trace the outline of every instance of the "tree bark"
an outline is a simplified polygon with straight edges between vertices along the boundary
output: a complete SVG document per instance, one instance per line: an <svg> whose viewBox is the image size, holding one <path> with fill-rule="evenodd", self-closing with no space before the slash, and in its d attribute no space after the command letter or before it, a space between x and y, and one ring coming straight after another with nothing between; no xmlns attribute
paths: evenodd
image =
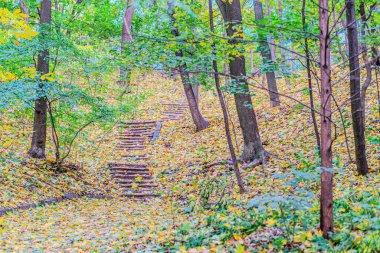
<svg viewBox="0 0 380 253"><path fill-rule="evenodd" d="M238 88L234 95L235 102L241 129L243 134L244 144L243 152L240 158L244 161L251 161L258 158L263 159L265 154L259 133L258 125L250 94L250 91L247 83L246 76L245 59L243 55L238 56L234 55L230 55L229 67L232 81ZM226 24L226 30L230 45L234 46L239 42L234 38L241 36L237 30L237 26L241 26L242 20L240 1L236 0L224 2L223 0L217 0L217 3Z"/></svg>
<svg viewBox="0 0 380 253"><path fill-rule="evenodd" d="M371 62L368 57L368 53L367 51L368 49L364 38L366 35L366 27L367 19L364 2L360 0L359 12L361 17L362 25L361 34L363 39L361 45L362 52L362 57L365 64L366 74L366 78L364 83L361 89L361 98L363 119L364 131L365 133L366 109L366 92L372 80L372 73ZM373 58L376 58L376 54L375 57Z"/></svg>
<svg viewBox="0 0 380 253"><path fill-rule="evenodd" d="M329 9L328 0L319 0L319 21L320 35L319 39L320 43L320 61L321 83L321 156L322 164L321 185L320 218L320 227L325 238L328 238L330 233L334 231L333 224L333 181L332 162L332 138L331 123L332 119L331 102L332 91L331 80L331 71L330 46L329 13Z"/></svg>
<svg viewBox="0 0 380 253"><path fill-rule="evenodd" d="M277 85L275 77L274 68L274 63L272 57L270 48L266 38L260 35L259 35L261 54L263 59L263 63L270 66L271 70L266 70L266 75L269 93L270 101L270 105L271 107L275 107L280 105L280 100L277 88ZM262 4L260 1L256 0L254 2L254 7L255 17L258 22L264 18Z"/></svg>
<svg viewBox="0 0 380 253"><path fill-rule="evenodd" d="M37 92L38 98L35 103L34 114L33 133L32 137L31 146L29 150L29 155L34 158L45 158L46 136L47 109L47 99L44 93L43 89L43 85L40 80L39 89ZM51 0L42 0L41 3L40 21L41 27L41 37L42 43L47 38L50 30L51 18ZM49 72L49 48L45 48L40 51L38 56L37 71L39 75L43 75Z"/></svg>
<svg viewBox="0 0 380 253"><path fill-rule="evenodd" d="M134 13L135 8L134 4L134 0L132 0L127 4L123 17L122 29L121 50L121 54L122 56L125 50L125 44L128 42L132 41L133 39L131 32L131 24ZM120 77L119 84L123 86L131 84L130 83L130 79L131 73L126 66L121 66L120 69Z"/></svg>
<svg viewBox="0 0 380 253"><path fill-rule="evenodd" d="M355 0L346 0L346 17L348 26L347 31L349 54L350 82L350 98L351 104L352 124L354 136L355 148L355 153L357 170L360 175L364 175L368 173L368 166L366 156L365 126L364 117L364 111L361 94L360 79L359 47L357 27L355 12Z"/></svg>
<svg viewBox="0 0 380 253"><path fill-rule="evenodd" d="M312 121L313 121L313 126L315 134L317 146L318 146L318 150L320 153L320 146L321 148L320 139L316 117L314 107L314 102L312 86L311 68L310 57L311 57L309 49L309 42L305 32L304 39L305 45L306 65L308 81L309 95L310 104ZM306 0L303 0L302 5L302 23L303 31L306 32L306 13L305 9L306 5Z"/></svg>
<svg viewBox="0 0 380 253"><path fill-rule="evenodd" d="M214 77L218 96L220 104L222 109L224 121L226 136L233 164L234 171L236 176L240 191L240 193L244 193L244 184L239 169L235 151L232 140L231 133L229 126L229 119L227 110L226 106L220 86L220 79L218 71L218 67L217 62L214 57L213 61ZM212 0L209 0L209 13L210 29L211 33L215 33L214 32L213 13ZM216 56L216 48L214 43L212 44L213 52L214 56Z"/></svg>
<svg viewBox="0 0 380 253"><path fill-rule="evenodd" d="M181 78L184 89L185 94L188 102L190 112L194 123L196 127L196 131L200 131L205 129L209 127L209 123L204 119L199 109L197 100L190 82L189 74L186 70L186 63L185 63L178 66L178 68ZM178 28L174 25L176 21L174 14L174 6L172 2L168 0L168 13L170 17L172 24L172 28L171 33L178 38L179 34ZM183 52L180 48L176 53L176 57L181 58L183 57Z"/></svg>
<svg viewBox="0 0 380 253"><path fill-rule="evenodd" d="M269 45L271 54L271 58L275 63L276 59L276 49L274 45L273 46L274 42L274 40L272 37L269 39L271 43ZM270 2L267 0L266 2L266 6L268 18L269 21L271 18L271 13Z"/></svg>
<svg viewBox="0 0 380 253"><path fill-rule="evenodd" d="M29 16L29 9L25 3L24 1L20 1L20 5L23 12L25 14ZM27 22L29 22L29 17L25 17L24 20Z"/></svg>
<svg viewBox="0 0 380 253"><path fill-rule="evenodd" d="M282 33L280 30L279 35L280 53L281 60L282 64L282 71L285 75L284 79L287 86L290 86L290 81L286 73L288 73L289 72L285 69L289 68L289 67L286 62L286 57L285 52L283 48L283 44ZM282 19L283 13L282 4L282 0L278 0L278 7L279 15L280 19Z"/></svg>

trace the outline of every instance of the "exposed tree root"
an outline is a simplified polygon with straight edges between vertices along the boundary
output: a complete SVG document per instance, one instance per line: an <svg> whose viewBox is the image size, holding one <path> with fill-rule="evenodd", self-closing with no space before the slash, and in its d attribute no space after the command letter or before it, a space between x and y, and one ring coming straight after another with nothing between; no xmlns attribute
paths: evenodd
<svg viewBox="0 0 380 253"><path fill-rule="evenodd" d="M266 164L269 158L278 158L278 156L271 153L265 150L258 156L260 157L255 159L249 163L245 164L241 166L241 169L253 168L263 164Z"/></svg>

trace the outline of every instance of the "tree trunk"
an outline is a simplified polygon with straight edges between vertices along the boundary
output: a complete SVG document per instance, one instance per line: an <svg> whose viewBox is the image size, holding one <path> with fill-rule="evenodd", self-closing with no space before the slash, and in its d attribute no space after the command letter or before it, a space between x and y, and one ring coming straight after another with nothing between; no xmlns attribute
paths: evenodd
<svg viewBox="0 0 380 253"><path fill-rule="evenodd" d="M121 50L121 54L122 56L125 50L125 44L128 42L132 41L133 39L131 32L131 24L134 13L135 8L134 5L134 0L131 0L127 5L123 16L122 31ZM123 86L131 84L130 83L131 71L126 67L121 65L120 70L120 77L119 84Z"/></svg>
<svg viewBox="0 0 380 253"><path fill-rule="evenodd" d="M190 82L189 74L186 70L186 64L178 65L178 70L179 70L184 90L188 103L191 115L194 123L196 127L196 131L200 131L205 129L209 127L209 124L202 116L198 106L197 100ZM176 21L174 15L174 7L173 3L169 1L168 4L168 13L170 17L172 24L172 34L177 37L179 36L179 32L177 26L174 25ZM178 50L175 55L179 58L183 57L183 50Z"/></svg>
<svg viewBox="0 0 380 253"><path fill-rule="evenodd" d="M360 1L359 13L360 13L362 24L361 34L363 38L361 45L362 52L362 57L365 64L366 72L366 78L364 83L361 89L361 101L362 105L363 123L364 131L365 133L366 109L366 92L372 80L372 73L371 62L368 57L368 53L367 51L368 49L364 38L366 35L366 26L367 18L364 3L363 1ZM376 54L375 57L376 59Z"/></svg>
<svg viewBox="0 0 380 253"><path fill-rule="evenodd" d="M280 100L278 92L277 87L274 70L274 63L272 59L271 52L269 45L267 42L267 38L264 37L259 35L261 54L263 59L263 63L267 66L269 65L271 69L270 70L266 70L266 75L269 93L271 107L275 107L280 105ZM259 21L263 19L264 17L263 12L262 3L257 0L255 0L254 3L254 9L256 20Z"/></svg>
<svg viewBox="0 0 380 253"><path fill-rule="evenodd" d="M192 88L193 90L194 95L197 103L198 105L199 97L199 85L197 84L193 84Z"/></svg>
<svg viewBox="0 0 380 253"><path fill-rule="evenodd" d="M25 14L29 16L29 10L27 6L24 1L20 1L20 5L23 12ZM25 17L24 20L27 22L29 22L29 17Z"/></svg>
<svg viewBox="0 0 380 253"><path fill-rule="evenodd" d="M347 60L347 56L345 52L343 51L341 43L339 36L339 31L340 30L336 29L335 36L337 41L338 51L341 56L343 62L346 62ZM336 20L336 18L335 11L333 11L332 16L333 19L332 19L335 24L335 22L339 22L340 21ZM345 34L344 36L346 36Z"/></svg>
<svg viewBox="0 0 380 253"><path fill-rule="evenodd" d="M249 89L246 77L245 59L243 55L238 56L234 55L230 55L229 68L233 83L238 87L238 91L234 95L236 107L244 141L243 153L241 159L245 161L251 161L257 158L263 158L264 150L259 133L258 125L253 107ZM241 26L242 20L240 1L236 0L225 2L222 0L217 0L217 3L224 19L226 26L227 35L229 39L229 44L234 46L239 42L234 38L241 36L238 31L236 26Z"/></svg>
<svg viewBox="0 0 380 253"><path fill-rule="evenodd" d="M320 218L320 227L325 238L329 238L329 234L333 232L333 181L332 162L332 141L331 122L332 118L331 103L332 90L331 81L331 67L330 50L329 9L328 0L319 0L319 17L320 39L319 37L320 45L320 60L321 82L321 156L322 164L321 185Z"/></svg>
<svg viewBox="0 0 380 253"><path fill-rule="evenodd" d="M282 71L284 75L285 73L285 82L287 86L290 86L290 81L287 75L288 71L288 70L286 69L290 67L286 64L286 57L285 52L283 48L283 43L282 34L280 30L279 35L280 53L281 60L282 64ZM282 4L282 0L278 0L278 7L279 15L280 19L282 19L283 13Z"/></svg>
<svg viewBox="0 0 380 253"><path fill-rule="evenodd" d="M231 158L233 162L234 171L236 176L240 191L240 193L244 193L244 185L243 181L241 177L240 171L238 166L238 162L236 157L235 150L233 144L230 130L229 125L229 119L227 110L226 106L220 86L220 77L219 77L217 61L216 62L215 57L213 60L214 78L218 96L220 104L222 109L224 121L226 136L231 156ZM210 26L210 30L213 34L214 32L213 13L212 0L208 0L209 6L209 12ZM212 45L214 57L216 55L216 48L214 43Z"/></svg>
<svg viewBox="0 0 380 253"><path fill-rule="evenodd" d="M313 123L314 132L315 132L316 141L318 148L319 153L320 151L320 146L321 148L320 139L316 117L314 109L314 102L312 86L311 67L310 58L311 56L309 50L309 43L308 39L305 34L304 37L305 47L306 63L307 75L308 79L309 97L310 101L311 115ZM306 0L303 0L302 5L302 23L303 31L306 32L306 13L305 9L306 5Z"/></svg>
<svg viewBox="0 0 380 253"><path fill-rule="evenodd" d="M34 158L45 158L46 136L47 109L47 99L44 93L43 89L43 85L40 81L38 92L37 90L38 98L35 103L34 114L33 133L32 137L31 146L29 150L29 155ZM48 35L50 30L51 18L51 0L42 0L41 3L40 21L41 27L41 40L43 41ZM41 75L45 74L49 72L49 50L46 48L39 52L38 59L37 68L37 72Z"/></svg>
<svg viewBox="0 0 380 253"><path fill-rule="evenodd" d="M272 37L268 40L270 40L271 44L269 44L271 54L271 58L274 62L276 61L276 57L275 53L276 49L274 45L273 46L274 40ZM266 6L268 18L269 21L271 18L271 13L270 2L267 0L266 2Z"/></svg>
<svg viewBox="0 0 380 253"><path fill-rule="evenodd" d="M354 133L355 149L356 162L357 170L360 175L364 175L368 173L368 166L366 156L365 128L364 119L364 110L361 98L360 75L359 50L358 36L357 29L357 25L355 15L355 0L346 0L346 17L348 26L347 31L349 54L350 82L350 92L351 108L353 132Z"/></svg>

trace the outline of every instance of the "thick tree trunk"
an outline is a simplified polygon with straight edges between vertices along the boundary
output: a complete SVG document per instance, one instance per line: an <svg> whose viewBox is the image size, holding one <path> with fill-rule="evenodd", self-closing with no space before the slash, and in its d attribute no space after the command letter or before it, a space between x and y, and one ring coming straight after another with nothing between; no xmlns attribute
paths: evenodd
<svg viewBox="0 0 380 253"><path fill-rule="evenodd" d="M217 61L214 58L213 63L214 75L215 83L217 91L220 104L222 109L224 121L226 136L231 156L231 158L233 162L234 171L236 176L240 191L240 193L244 193L244 185L243 181L241 177L240 171L238 166L238 162L236 156L235 151L232 140L231 133L229 126L229 120L227 108L224 100L222 92L220 86L220 77L219 77ZM214 32L213 13L212 0L208 0L209 6L209 10L210 30L213 34ZM216 49L215 44L212 45L213 49L213 54L216 55Z"/></svg>
<svg viewBox="0 0 380 253"><path fill-rule="evenodd" d="M271 69L270 70L266 70L266 75L269 93L271 107L275 107L280 105L280 100L277 88L277 85L275 77L274 67L274 63L272 59L271 51L268 43L267 42L267 38L260 36L259 38L260 42L261 54L263 59L263 63L267 66L269 65ZM255 17L258 22L264 18L262 4L260 1L256 0L254 2L254 7Z"/></svg>
<svg viewBox="0 0 380 253"><path fill-rule="evenodd" d="M30 150L29 151L30 156L34 158L45 158L46 136L47 109L47 101L46 97L43 93L43 85L44 84L40 83L38 93L38 98L35 103L34 114L33 133ZM51 18L51 0L42 0L41 2L40 23L42 28L41 31L41 39L44 40L48 35L50 30ZM49 50L46 48L39 52L38 59L37 68L37 72L41 75L45 74L49 72Z"/></svg>
<svg viewBox="0 0 380 253"><path fill-rule="evenodd" d="M186 64L178 66L178 70L179 70L184 90L188 103L191 115L194 123L196 127L196 131L200 131L205 129L209 127L209 123L204 119L199 109L197 100L190 82L189 74L186 70ZM169 0L168 5L168 13L171 19L172 23L172 34L177 37L179 34L178 28L174 25L176 21L174 15L174 8L173 4ZM182 49L176 52L176 57L182 58L183 54Z"/></svg>
<svg viewBox="0 0 380 253"><path fill-rule="evenodd" d="M306 65L308 81L309 94L311 113L311 115L313 123L314 132L315 132L316 141L318 148L319 153L320 151L320 146L321 148L320 139L316 117L314 109L314 102L312 86L311 67L310 58L311 56L309 50L309 42L307 37L305 36L304 40L305 44ZM303 31L306 32L306 9L305 11L306 4L306 0L303 0L302 5L302 21Z"/></svg>
<svg viewBox="0 0 380 253"><path fill-rule="evenodd" d="M131 32L131 24L135 8L134 5L134 0L130 0L127 5L123 16L122 31L121 50L121 54L123 54L125 50L125 44L128 42L132 41L133 39ZM128 85L130 84L130 80L131 72L127 67L121 65L120 70L120 77L119 84L123 86Z"/></svg>
<svg viewBox="0 0 380 253"><path fill-rule="evenodd" d="M333 181L332 162L332 141L331 122L332 118L331 103L332 90L331 79L330 39L329 20L329 9L328 0L319 0L319 16L320 38L319 37L320 45L320 60L321 82L321 155L322 165L321 184L320 217L320 227L325 238L328 238L330 233L332 233L334 229L333 224Z"/></svg>
<svg viewBox="0 0 380 253"><path fill-rule="evenodd" d="M264 151L259 133L258 125L253 107L249 89L246 78L245 59L243 55L239 56L234 55L230 55L231 60L230 60L229 65L230 73L232 78L232 82L237 86L238 90L234 95L236 107L240 124L242 131L244 142L243 154L242 154L241 159L245 161L250 161L259 158L263 158ZM237 26L241 25L242 19L240 1L236 0L225 2L221 0L217 0L217 3L226 23L226 30L230 45L235 45L239 42L233 38L240 37L237 30Z"/></svg>
<svg viewBox="0 0 380 253"><path fill-rule="evenodd" d="M364 111L361 94L360 79L359 47L358 38L357 25L355 15L355 0L346 0L346 17L348 26L347 29L349 56L350 78L350 92L351 108L353 132L354 133L355 149L356 162L357 170L360 175L364 175L368 173L368 166L366 156L365 128L364 115L363 111Z"/></svg>

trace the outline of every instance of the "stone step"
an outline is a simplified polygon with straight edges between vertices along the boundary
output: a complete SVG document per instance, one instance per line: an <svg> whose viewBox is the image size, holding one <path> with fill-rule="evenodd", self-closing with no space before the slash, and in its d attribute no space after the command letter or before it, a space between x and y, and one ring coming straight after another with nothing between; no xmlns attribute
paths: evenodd
<svg viewBox="0 0 380 253"><path fill-rule="evenodd" d="M111 174L113 178L117 179L134 180L138 177L141 177L143 181L144 180L153 180L153 177L150 175L136 175L138 176L131 174L125 174L120 173L116 174Z"/></svg>
<svg viewBox="0 0 380 253"><path fill-rule="evenodd" d="M124 122L124 125L138 125L151 124L155 124L158 122L154 121L150 121L146 120L148 121L134 121Z"/></svg>
<svg viewBox="0 0 380 253"><path fill-rule="evenodd" d="M121 156L125 158L141 158L148 159L148 156L145 154L140 155L130 154L122 154ZM116 164L118 164L117 162Z"/></svg>
<svg viewBox="0 0 380 253"><path fill-rule="evenodd" d="M122 150L126 149L129 150L143 150L147 148L144 146L139 147L137 146L133 146L125 145L119 144L121 145L117 145L115 149Z"/></svg>
<svg viewBox="0 0 380 253"><path fill-rule="evenodd" d="M125 130L122 134L129 133L142 133L151 132L155 129L150 128L148 129L129 129Z"/></svg>
<svg viewBox="0 0 380 253"><path fill-rule="evenodd" d="M115 182L122 184L130 184L134 183L139 184L151 184L151 185L155 184L155 180L154 182L153 178L149 179L142 179L139 181L134 180L137 178L137 176L135 179L131 179L117 178L119 179Z"/></svg>
<svg viewBox="0 0 380 253"><path fill-rule="evenodd" d="M152 198L161 196L159 194L151 193L121 193L120 196L123 197L139 199Z"/></svg>
<svg viewBox="0 0 380 253"><path fill-rule="evenodd" d="M139 139L146 139L147 136L153 136L153 132L152 134L141 134L129 133L127 134L122 134L118 136L121 138L129 138L133 139L132 138L137 140L137 139L141 138Z"/></svg>
<svg viewBox="0 0 380 253"><path fill-rule="evenodd" d="M149 169L145 167L111 167L110 170L113 171L117 170L124 171L145 171L149 172Z"/></svg>
<svg viewBox="0 0 380 253"><path fill-rule="evenodd" d="M135 178L140 176L142 177L151 176L150 172L148 171L130 171L117 170L110 172L111 176L114 175L123 175L121 174L132 176Z"/></svg>
<svg viewBox="0 0 380 253"><path fill-rule="evenodd" d="M132 167L147 167L147 165L145 164L138 164L122 163L110 163L108 164L111 168L116 167L123 167L127 168Z"/></svg>
<svg viewBox="0 0 380 253"><path fill-rule="evenodd" d="M156 188L159 186L156 184L144 184L132 183L128 183L116 181L117 185L118 183L122 189L140 189L149 188L147 189L152 188ZM138 186L135 188L133 188L133 184L135 184Z"/></svg>

